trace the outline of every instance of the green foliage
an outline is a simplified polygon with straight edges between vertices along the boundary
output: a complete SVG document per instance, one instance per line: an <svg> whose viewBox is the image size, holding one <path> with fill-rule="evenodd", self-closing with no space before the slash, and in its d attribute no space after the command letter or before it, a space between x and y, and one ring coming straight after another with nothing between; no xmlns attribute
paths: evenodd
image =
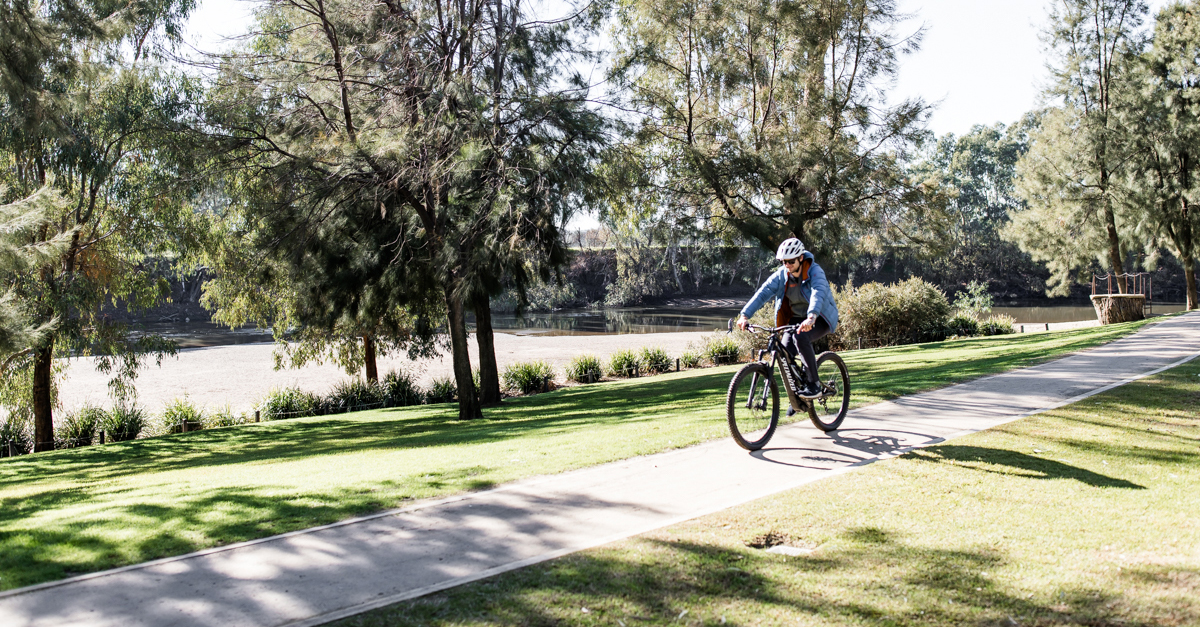
<svg viewBox="0 0 1200 627"><path fill-rule="evenodd" d="M55 448L73 448L93 445L92 444L107 414L102 408L90 405L86 405L77 411L67 412L56 426L55 433Z"/></svg>
<svg viewBox="0 0 1200 627"><path fill-rule="evenodd" d="M145 411L135 404L118 403L106 415L103 422L103 426L109 440L116 442L133 440L137 438L149 424L149 419Z"/></svg>
<svg viewBox="0 0 1200 627"><path fill-rule="evenodd" d="M980 328L981 324L979 320L971 315L960 313L950 319L947 323L945 333L947 337L957 336L958 337L972 337L980 335Z"/></svg>
<svg viewBox="0 0 1200 627"><path fill-rule="evenodd" d="M953 304L954 309L961 315L973 318L977 320L991 311L993 300L986 283L970 281L965 290L959 293Z"/></svg>
<svg viewBox="0 0 1200 627"><path fill-rule="evenodd" d="M458 389L455 380L451 377L434 377L431 382L425 394L426 403L433 404L453 402L457 399Z"/></svg>
<svg viewBox="0 0 1200 627"><path fill-rule="evenodd" d="M388 406L399 407L424 404L425 400L424 394L417 384L412 374L404 370L387 372L381 380L385 398Z"/></svg>
<svg viewBox="0 0 1200 627"><path fill-rule="evenodd" d="M186 431L204 429L206 418L204 410L185 396L171 400L165 405L158 424L156 426L156 434L180 433L186 421Z"/></svg>
<svg viewBox="0 0 1200 627"><path fill-rule="evenodd" d="M387 403L387 388L379 383L360 378L354 378L339 382L333 388L321 401L322 414L342 413L367 409L374 409L384 407Z"/></svg>
<svg viewBox="0 0 1200 627"><path fill-rule="evenodd" d="M635 351L626 349L621 349L614 352L609 359L607 372L610 376L627 378L635 376L636 373L640 373L640 365L638 355Z"/></svg>
<svg viewBox="0 0 1200 627"><path fill-rule="evenodd" d="M736 363L743 349L741 344L735 336L723 331L718 331L703 338L701 350L704 357L710 364L717 365Z"/></svg>
<svg viewBox="0 0 1200 627"><path fill-rule="evenodd" d="M1014 327L1015 319L1011 316L1004 314L996 314L991 316L980 324L980 331L983 335L988 336L1010 334L1015 332Z"/></svg>
<svg viewBox="0 0 1200 627"><path fill-rule="evenodd" d="M672 370L674 366L673 359L660 347L643 347L640 352L638 358L638 362L647 374L655 374L668 372Z"/></svg>
<svg viewBox="0 0 1200 627"><path fill-rule="evenodd" d="M820 3L723 3L718 6L696 0L649 0L619 4L613 35L616 47L612 79L626 89L640 125L633 145L608 164L619 197L610 205L634 215L666 211L671 222L707 221L726 238L743 237L771 251L787 236L801 234L828 259L851 249L861 234L879 235L887 227L903 225L909 235L926 236L943 222L921 219L938 211L939 200L918 180L906 176L899 162L923 133L919 123L927 106L919 100L905 100L890 108L880 94L897 70L896 57L921 37L901 41L896 26L902 18L893 2L844 0ZM638 257L630 255L635 264L617 283L622 300L630 293L653 291L652 274L638 272ZM842 65L843 59L852 59L853 70Z"/></svg>
<svg viewBox="0 0 1200 627"><path fill-rule="evenodd" d="M235 414L229 404L205 414L204 423L204 429L213 428L228 427L249 423L248 417L244 414Z"/></svg>
<svg viewBox="0 0 1200 627"><path fill-rule="evenodd" d="M942 339L950 316L951 307L945 295L936 287L919 278L914 278L892 285L869 283L856 288L837 290L835 297L838 303L840 321L835 346L856 347L860 338L864 347L906 344Z"/></svg>
<svg viewBox="0 0 1200 627"><path fill-rule="evenodd" d="M314 415L320 404L320 400L317 396L294 387L272 389L258 404L261 420L277 420Z"/></svg>
<svg viewBox="0 0 1200 627"><path fill-rule="evenodd" d="M593 383L598 381L603 375L603 366L601 361L598 357L588 354L575 356L567 365L565 369L565 373L568 380L583 383Z"/></svg>
<svg viewBox="0 0 1200 627"><path fill-rule="evenodd" d="M519 362L507 366L502 373L502 379L504 386L508 389L518 391L524 394L531 394L546 391L555 378L553 367L549 363L542 361L534 361L532 362Z"/></svg>
<svg viewBox="0 0 1200 627"><path fill-rule="evenodd" d="M699 367L702 361L702 355L699 351L689 348L682 353L680 357L681 367L687 369L691 369Z"/></svg>
<svg viewBox="0 0 1200 627"><path fill-rule="evenodd" d="M23 454L33 451L33 431L30 417L25 414L6 414L0 421L0 454L8 455L8 445L12 442L14 454Z"/></svg>

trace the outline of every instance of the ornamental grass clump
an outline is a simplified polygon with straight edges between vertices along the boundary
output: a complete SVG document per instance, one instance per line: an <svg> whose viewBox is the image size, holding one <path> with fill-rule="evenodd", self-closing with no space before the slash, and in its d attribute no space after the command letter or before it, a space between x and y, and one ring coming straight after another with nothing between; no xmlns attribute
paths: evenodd
<svg viewBox="0 0 1200 627"><path fill-rule="evenodd" d="M321 401L321 414L343 413L385 407L387 396L385 386L377 382L359 378L340 381Z"/></svg>
<svg viewBox="0 0 1200 627"><path fill-rule="evenodd" d="M970 315L960 313L949 320L945 330L946 337L973 337L980 334L980 322Z"/></svg>
<svg viewBox="0 0 1200 627"><path fill-rule="evenodd" d="M309 416L315 415L320 405L319 397L295 387L273 389L259 402L258 406L262 420L278 420Z"/></svg>
<svg viewBox="0 0 1200 627"><path fill-rule="evenodd" d="M108 440L115 442L135 440L144 431L149 422L146 412L135 404L127 405L119 402L105 416L102 422L102 426L107 435Z"/></svg>
<svg viewBox="0 0 1200 627"><path fill-rule="evenodd" d="M603 366L601 361L598 357L588 354L576 356L568 363L565 370L566 378L571 381L575 381L581 383L593 383L600 380L603 375Z"/></svg>
<svg viewBox="0 0 1200 627"><path fill-rule="evenodd" d="M683 368L691 369L699 367L702 361L702 355L697 351L690 348L681 353L680 362Z"/></svg>
<svg viewBox="0 0 1200 627"><path fill-rule="evenodd" d="M93 443L101 426L105 412L102 408L89 404L76 411L66 413L61 421L54 429L55 448L59 449L89 446Z"/></svg>
<svg viewBox="0 0 1200 627"><path fill-rule="evenodd" d="M425 394L417 384L414 376L405 370L387 372L381 382L387 406L392 407L401 407L424 404L425 400Z"/></svg>
<svg viewBox="0 0 1200 627"><path fill-rule="evenodd" d="M705 359L713 365L719 365L736 363L742 349L741 344L736 337L725 332L719 331L705 338L702 351Z"/></svg>
<svg viewBox="0 0 1200 627"><path fill-rule="evenodd" d="M1014 333L1015 318L1005 314L995 314L980 324L980 332L986 336L993 336Z"/></svg>
<svg viewBox="0 0 1200 627"><path fill-rule="evenodd" d="M639 356L639 362L642 368L649 374L655 374L669 372L673 367L673 361L667 353L661 347L645 347L641 349Z"/></svg>
<svg viewBox="0 0 1200 627"><path fill-rule="evenodd" d="M426 401L430 404L453 402L457 399L457 385L454 379L449 377L436 377L431 382L430 386L425 393Z"/></svg>
<svg viewBox="0 0 1200 627"><path fill-rule="evenodd" d="M190 431L204 429L205 413L203 409L194 404L186 396L182 398L177 398L167 403L163 410L156 432L160 434L178 433L185 430Z"/></svg>
<svg viewBox="0 0 1200 627"><path fill-rule="evenodd" d="M515 363L505 368L502 377L503 384L507 389L520 392L524 394L531 394L548 390L554 378L554 372L552 367L549 363L541 361Z"/></svg>
<svg viewBox="0 0 1200 627"><path fill-rule="evenodd" d="M868 347L909 344L943 339L952 309L945 295L935 286L918 277L891 285L869 283L855 288L849 287L835 291L835 299L838 305L840 319L834 346L840 348L854 348L860 345Z"/></svg>
<svg viewBox="0 0 1200 627"><path fill-rule="evenodd" d="M10 413L0 421L0 455L8 456L11 443L11 449L14 454L25 454L33 450L33 431L31 421L28 415Z"/></svg>
<svg viewBox="0 0 1200 627"><path fill-rule="evenodd" d="M216 410L206 414L204 422L204 428L217 428L233 426L244 424L248 422L246 415L242 414L235 414L228 404Z"/></svg>
<svg viewBox="0 0 1200 627"><path fill-rule="evenodd" d="M610 376L627 378L637 376L640 371L640 365L638 356L633 350L621 349L611 354L608 365L608 373Z"/></svg>

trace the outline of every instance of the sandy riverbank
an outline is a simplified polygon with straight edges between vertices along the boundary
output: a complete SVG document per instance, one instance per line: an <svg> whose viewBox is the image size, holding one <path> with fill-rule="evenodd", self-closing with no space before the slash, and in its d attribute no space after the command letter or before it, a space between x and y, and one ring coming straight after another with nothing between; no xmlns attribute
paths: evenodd
<svg viewBox="0 0 1200 627"><path fill-rule="evenodd" d="M272 388L294 386L315 393L327 393L335 384L350 377L338 367L330 365L308 366L301 369L276 371L273 367L273 343L263 343L180 350L177 357L165 359L161 367L151 364L140 372L137 382L139 404L157 413L167 401L186 395L195 403L216 407L228 404L236 411L246 411ZM580 354L592 354L606 360L616 350L658 346L674 357L681 354L689 343L697 342L708 333L683 332L677 333L571 336L518 335L499 333L495 335L497 359L501 372L507 365L522 361L544 360L554 365L561 375L564 365ZM64 409L71 409L88 402L108 406L108 377L96 371L93 360L85 358L70 361L60 394ZM380 373L403 368L418 371L423 386L435 377L452 377L452 363L448 354L441 358L414 362L402 357L381 358L378 365ZM478 354L472 337L471 352L472 365L478 365Z"/></svg>

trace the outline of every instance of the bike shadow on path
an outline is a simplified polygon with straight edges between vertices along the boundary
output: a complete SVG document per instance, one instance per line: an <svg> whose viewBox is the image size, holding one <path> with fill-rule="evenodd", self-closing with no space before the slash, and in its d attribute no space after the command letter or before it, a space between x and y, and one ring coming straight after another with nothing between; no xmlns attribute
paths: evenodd
<svg viewBox="0 0 1200 627"><path fill-rule="evenodd" d="M837 467L869 463L888 455L917 446L927 446L943 442L944 438L911 431L880 429L845 429L812 436L810 435L799 438L776 437L780 439L802 439L813 446L769 446L751 453L752 457L775 464L819 470L831 470Z"/></svg>

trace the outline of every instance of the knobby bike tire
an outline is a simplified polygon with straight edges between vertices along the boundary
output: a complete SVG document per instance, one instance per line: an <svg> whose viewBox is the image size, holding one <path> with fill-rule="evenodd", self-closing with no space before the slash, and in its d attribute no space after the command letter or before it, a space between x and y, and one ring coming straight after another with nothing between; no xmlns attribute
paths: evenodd
<svg viewBox="0 0 1200 627"><path fill-rule="evenodd" d="M731 435L737 444L746 450L755 451L761 449L771 438L778 424L779 410L779 390L769 368L761 363L755 362L743 366L734 376L728 389L726 406L728 424Z"/></svg>
<svg viewBox="0 0 1200 627"><path fill-rule="evenodd" d="M809 414L813 425L825 432L836 430L843 421L848 410L850 397L850 383L847 369L842 359L835 352L823 352L816 359L817 379L823 391L823 395L809 401Z"/></svg>

